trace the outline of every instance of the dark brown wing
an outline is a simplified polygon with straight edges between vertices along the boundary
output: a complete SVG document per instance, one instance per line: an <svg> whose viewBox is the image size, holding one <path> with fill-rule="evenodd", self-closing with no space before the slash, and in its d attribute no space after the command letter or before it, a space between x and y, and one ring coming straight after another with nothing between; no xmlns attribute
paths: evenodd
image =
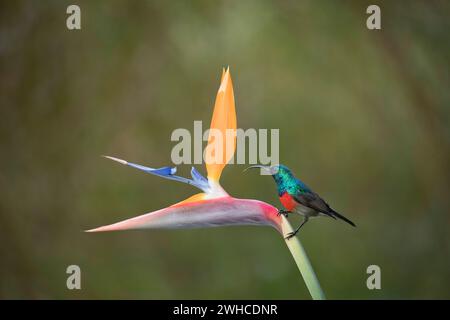
<svg viewBox="0 0 450 320"><path fill-rule="evenodd" d="M305 206L327 215L335 219L339 218L344 221L353 226L357 226L354 223L342 215L332 209L320 196L313 192L306 192L300 194L293 197L297 202Z"/></svg>
<svg viewBox="0 0 450 320"><path fill-rule="evenodd" d="M320 196L313 192L307 192L297 195L295 195L294 198L297 202L305 206L335 218L333 215L333 211L330 207Z"/></svg>

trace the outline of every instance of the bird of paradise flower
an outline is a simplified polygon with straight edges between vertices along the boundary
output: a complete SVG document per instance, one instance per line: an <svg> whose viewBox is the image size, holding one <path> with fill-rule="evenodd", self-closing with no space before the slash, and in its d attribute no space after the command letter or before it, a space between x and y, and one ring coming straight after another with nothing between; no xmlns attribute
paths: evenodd
<svg viewBox="0 0 450 320"><path fill-rule="evenodd" d="M237 125L233 87L229 68L222 72L221 83L216 97L207 146L207 154L214 155L214 160L205 158L207 178L203 177L193 166L191 172L191 178L187 178L176 175L176 167L151 168L106 155L105 157L121 164L129 166L160 177L189 184L203 191L175 204L162 209L112 224L89 230L86 232L100 232L137 229L157 229L201 228L240 225L250 225L273 226L282 236L294 231L286 218L278 213L278 209L262 201L250 199L240 199L230 196L221 186L219 182L221 174L224 168L234 155L236 147L236 135L227 134L230 130L236 132ZM302 275L306 285L313 299L326 299L318 280L305 251L297 237L285 241ZM225 141L221 144L215 144L212 132L219 132Z"/></svg>

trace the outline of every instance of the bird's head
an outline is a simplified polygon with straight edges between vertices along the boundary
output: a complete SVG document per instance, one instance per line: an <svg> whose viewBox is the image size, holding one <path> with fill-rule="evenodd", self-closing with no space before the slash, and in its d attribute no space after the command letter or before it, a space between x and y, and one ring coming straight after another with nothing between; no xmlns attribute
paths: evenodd
<svg viewBox="0 0 450 320"><path fill-rule="evenodd" d="M257 165L253 165L244 170L259 168L261 169L261 173L265 175L271 175L274 179L277 184L281 184L286 182L292 179L295 179L295 177L287 166L280 164L279 165L269 166Z"/></svg>

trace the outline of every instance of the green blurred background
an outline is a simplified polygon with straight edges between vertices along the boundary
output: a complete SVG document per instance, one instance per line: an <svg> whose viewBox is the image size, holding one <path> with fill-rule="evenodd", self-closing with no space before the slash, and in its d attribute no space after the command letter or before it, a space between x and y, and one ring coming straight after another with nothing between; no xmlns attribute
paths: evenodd
<svg viewBox="0 0 450 320"><path fill-rule="evenodd" d="M309 295L283 240L270 228L243 227L176 231L141 231L88 235L81 231L165 207L197 192L190 187L154 177L100 158L103 153L156 167L170 164L171 132L178 127L192 130L194 119L209 124L222 67L229 65L233 76L239 128L280 128L280 160L359 227L355 229L329 219L317 219L305 226L300 235L328 298L340 299L421 298L450 298L450 273L449 200L450 182L449 3L445 1L382 1L382 31L371 31L366 28L366 8L372 1L31 1L1 1L0 14L0 298L71 298L309 299ZM242 173L243 165L226 167L221 182L229 193L240 198L257 198L279 206L273 181L267 177ZM66 6L75 3L82 8L82 31L69 31L66 27ZM366 267L374 263L382 267L382 290L369 291L366 286ZM82 269L82 290L67 290L65 268L74 263ZM178 169L186 175L191 167L185 164Z"/></svg>

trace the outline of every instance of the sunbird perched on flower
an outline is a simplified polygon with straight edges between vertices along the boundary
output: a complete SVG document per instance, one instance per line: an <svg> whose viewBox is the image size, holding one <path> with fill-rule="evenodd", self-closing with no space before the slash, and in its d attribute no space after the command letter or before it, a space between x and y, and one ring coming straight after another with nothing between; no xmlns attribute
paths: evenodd
<svg viewBox="0 0 450 320"><path fill-rule="evenodd" d="M338 218L346 222L355 227L354 223L331 208L318 194L313 191L305 184L293 175L293 174L289 168L283 165L278 165L270 167L255 165L248 168L260 168L270 173L277 184L278 195L281 203L286 210L279 210L279 214L283 214L287 217L289 213L297 213L303 216L304 220L296 230L287 234L286 240L296 235L302 226L307 222L310 217L323 216L327 216L335 219Z"/></svg>
<svg viewBox="0 0 450 320"><path fill-rule="evenodd" d="M251 199L240 199L230 196L220 185L221 174L226 165L233 157L236 146L236 135L225 134L230 130L236 132L237 124L233 87L229 68L223 69L220 86L216 96L211 124L211 130L208 139L209 154L222 155L217 161L209 161L205 159L207 177L203 177L194 167L191 171L191 179L176 175L176 167L151 168L113 157L105 156L123 165L129 166L159 177L189 184L203 191L182 201L161 209L108 225L88 230L86 232L100 232L139 229L164 229L201 228L238 225L249 225L272 226L284 236L293 229L285 217L280 214L278 209L264 202ZM326 299L309 260L299 240L294 238L292 241L285 240L304 279L313 299ZM225 139L223 144L214 144L215 138L212 132L220 132Z"/></svg>

